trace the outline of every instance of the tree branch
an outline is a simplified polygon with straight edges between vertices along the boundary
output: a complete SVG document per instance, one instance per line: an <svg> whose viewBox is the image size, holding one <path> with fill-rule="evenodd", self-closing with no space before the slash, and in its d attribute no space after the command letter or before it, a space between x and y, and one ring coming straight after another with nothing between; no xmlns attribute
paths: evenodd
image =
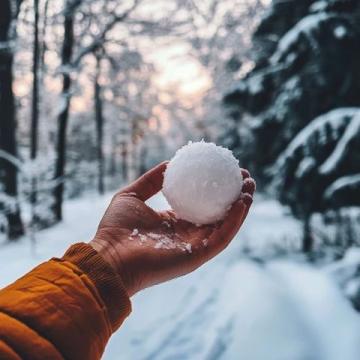
<svg viewBox="0 0 360 360"><path fill-rule="evenodd" d="M83 58L88 54L93 53L101 47L105 40L107 33L113 29L115 25L119 23L124 21L133 11L137 7L141 0L135 0L132 6L126 11L120 15L115 15L111 21L107 24L103 30L93 41L90 45L81 50L74 60L72 62L70 66L74 68L78 66Z"/></svg>

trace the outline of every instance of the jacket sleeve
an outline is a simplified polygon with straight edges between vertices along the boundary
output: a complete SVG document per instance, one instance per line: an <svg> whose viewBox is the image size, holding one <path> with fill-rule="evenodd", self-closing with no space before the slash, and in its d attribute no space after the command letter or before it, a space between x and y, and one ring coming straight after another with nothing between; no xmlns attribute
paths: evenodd
<svg viewBox="0 0 360 360"><path fill-rule="evenodd" d="M53 360L64 359L85 360L90 359L100 359L106 344L113 332L120 326L131 310L130 300L120 278L98 253L89 245L81 243L72 246L61 259L54 258L40 265L18 280L0 291L0 359L49 359Z"/></svg>

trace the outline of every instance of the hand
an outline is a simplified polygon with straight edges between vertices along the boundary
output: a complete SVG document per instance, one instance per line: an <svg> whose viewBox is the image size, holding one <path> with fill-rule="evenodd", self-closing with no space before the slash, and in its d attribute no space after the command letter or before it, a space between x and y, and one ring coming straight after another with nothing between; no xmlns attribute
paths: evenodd
<svg viewBox="0 0 360 360"><path fill-rule="evenodd" d="M246 217L252 202L252 196L255 190L255 182L250 176L247 170L241 170L244 179L244 183L241 196L233 205L223 221L211 225L197 226L186 221L177 219L173 210L157 212L143 203L162 189L163 175L168 162L163 162L145 174L133 183L123 189L114 196L100 223L95 237L90 243L120 275L130 296L145 288L191 272L221 252L231 241L240 228Z"/></svg>

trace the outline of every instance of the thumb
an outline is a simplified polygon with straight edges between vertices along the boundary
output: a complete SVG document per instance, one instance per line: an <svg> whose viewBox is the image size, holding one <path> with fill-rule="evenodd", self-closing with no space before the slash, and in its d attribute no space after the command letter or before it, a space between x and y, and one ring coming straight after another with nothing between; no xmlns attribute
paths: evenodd
<svg viewBox="0 0 360 360"><path fill-rule="evenodd" d="M163 182L164 174L168 161L164 161L153 168L147 172L135 181L121 190L119 193L122 194L135 193L137 198L143 201L145 201L154 195L161 190Z"/></svg>

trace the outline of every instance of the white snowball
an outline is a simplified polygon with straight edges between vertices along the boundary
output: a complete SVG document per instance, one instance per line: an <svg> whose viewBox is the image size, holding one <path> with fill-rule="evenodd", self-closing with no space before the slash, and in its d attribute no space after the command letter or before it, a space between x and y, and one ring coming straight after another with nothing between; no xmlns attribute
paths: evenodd
<svg viewBox="0 0 360 360"><path fill-rule="evenodd" d="M164 175L164 180L162 192L172 208L176 213L178 218L200 225L213 223L224 218L231 205L239 198L241 192L243 181L242 175L237 161L230 150L213 144L202 141L194 143L190 142L177 151L175 155L168 165Z"/></svg>

